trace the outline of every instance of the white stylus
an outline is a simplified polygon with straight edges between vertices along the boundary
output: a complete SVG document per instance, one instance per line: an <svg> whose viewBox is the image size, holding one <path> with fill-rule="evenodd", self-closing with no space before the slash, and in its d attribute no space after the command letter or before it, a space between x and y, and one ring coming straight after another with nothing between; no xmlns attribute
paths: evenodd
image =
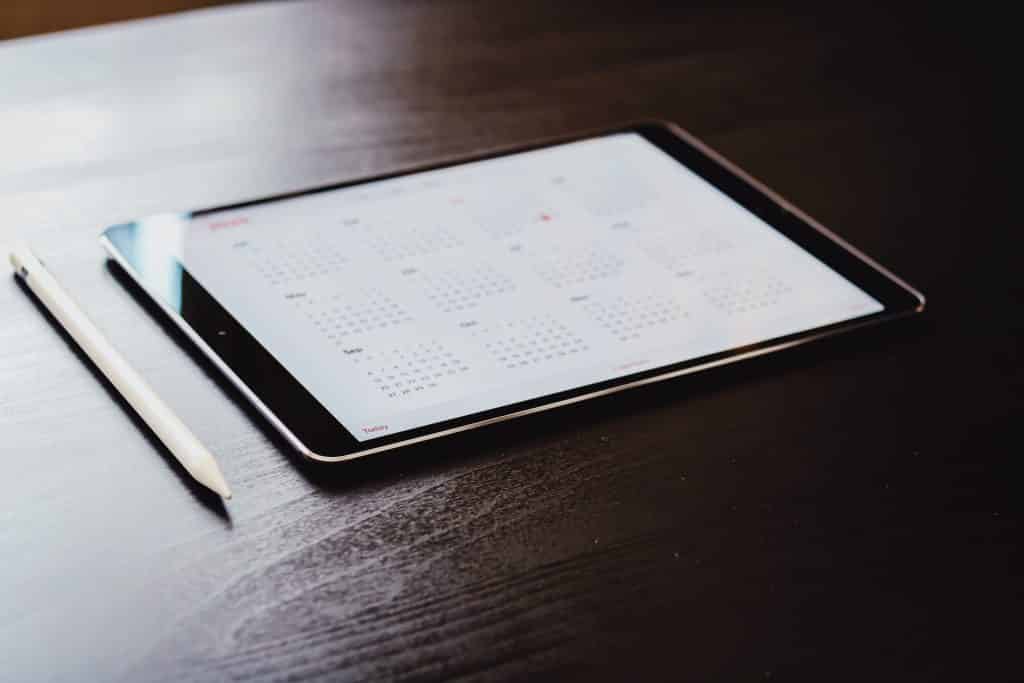
<svg viewBox="0 0 1024 683"><path fill-rule="evenodd" d="M214 457L188 428L117 351L76 304L27 246L17 246L10 252L10 259L15 271L113 385L194 479L225 498L231 498L231 492Z"/></svg>

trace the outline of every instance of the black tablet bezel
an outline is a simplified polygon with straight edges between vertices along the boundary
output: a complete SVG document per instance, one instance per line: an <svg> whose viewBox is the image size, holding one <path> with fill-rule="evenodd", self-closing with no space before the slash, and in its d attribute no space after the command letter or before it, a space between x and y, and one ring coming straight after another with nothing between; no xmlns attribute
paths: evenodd
<svg viewBox="0 0 1024 683"><path fill-rule="evenodd" d="M161 229L159 223L143 220L112 226L101 235L110 254L213 359L303 454L318 460L342 460L454 432L729 362L838 332L923 310L924 300L920 294L845 243L688 134L669 123L644 123L541 142L397 172L178 215L183 219L362 184L585 139L627 132L639 133L883 304L880 312L703 357L696 358L417 428L361 441L355 438L307 389L189 274L172 252L158 255L166 261L149 270L135 252L143 231ZM147 250L146 263L151 265L154 255Z"/></svg>

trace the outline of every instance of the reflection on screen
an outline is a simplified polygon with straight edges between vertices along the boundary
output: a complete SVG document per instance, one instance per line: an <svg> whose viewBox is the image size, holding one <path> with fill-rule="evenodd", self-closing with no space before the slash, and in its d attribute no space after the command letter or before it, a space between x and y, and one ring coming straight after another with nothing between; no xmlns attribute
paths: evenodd
<svg viewBox="0 0 1024 683"><path fill-rule="evenodd" d="M637 134L620 134L200 217L194 220L184 244L183 265L361 441L684 361L880 311L879 303Z"/></svg>

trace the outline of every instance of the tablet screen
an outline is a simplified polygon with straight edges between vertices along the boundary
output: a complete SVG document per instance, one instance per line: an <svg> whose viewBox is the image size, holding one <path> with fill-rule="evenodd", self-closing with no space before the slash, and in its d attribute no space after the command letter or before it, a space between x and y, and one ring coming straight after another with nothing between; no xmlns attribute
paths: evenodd
<svg viewBox="0 0 1024 683"><path fill-rule="evenodd" d="M189 273L361 442L879 312L883 305L640 135L621 133L237 209L197 215L190 224L179 257Z"/></svg>

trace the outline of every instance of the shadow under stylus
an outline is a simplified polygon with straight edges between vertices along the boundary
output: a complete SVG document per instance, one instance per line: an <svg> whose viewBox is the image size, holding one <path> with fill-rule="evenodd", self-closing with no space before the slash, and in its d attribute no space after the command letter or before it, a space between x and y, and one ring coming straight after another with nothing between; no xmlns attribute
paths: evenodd
<svg viewBox="0 0 1024 683"><path fill-rule="evenodd" d="M102 372L84 352L65 329L20 277L12 276L41 315L57 333L68 347L90 372L112 400L122 411L163 459L168 468L177 476L198 503L231 525L231 517L222 499L219 495L195 481L167 448Z"/></svg>

